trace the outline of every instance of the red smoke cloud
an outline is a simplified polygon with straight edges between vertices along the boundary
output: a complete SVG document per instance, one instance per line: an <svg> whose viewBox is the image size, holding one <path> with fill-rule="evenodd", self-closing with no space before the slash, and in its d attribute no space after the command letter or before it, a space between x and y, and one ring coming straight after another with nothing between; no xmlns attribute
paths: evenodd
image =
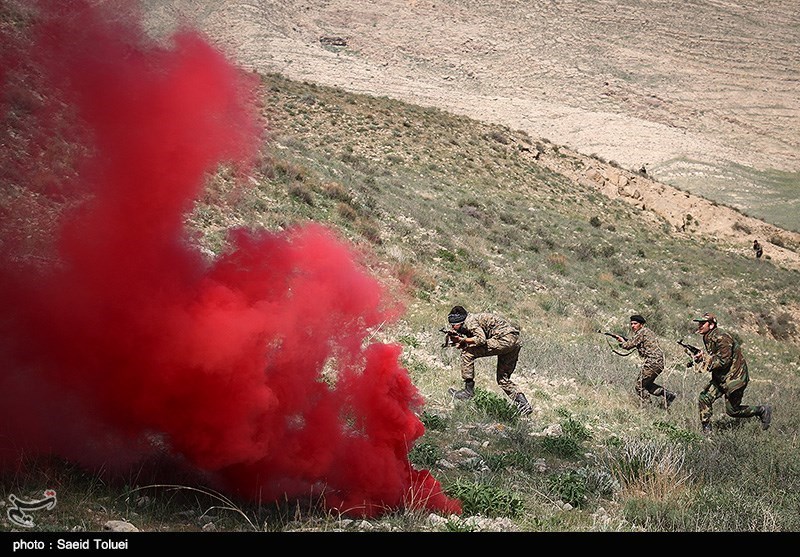
<svg viewBox="0 0 800 557"><path fill-rule="evenodd" d="M93 468L119 471L166 451L230 492L253 501L321 495L330 508L371 517L403 506L460 513L460 502L447 497L430 473L411 468L406 455L425 430L415 413L424 402L399 362L400 346L369 342L369 331L398 315L387 307L384 291L359 263L350 248L323 226L309 226L282 232L231 230L228 250L210 263L192 243L183 221L203 189L204 178L223 161L245 165L258 153L263 125L256 116L257 78L243 74L192 30L178 31L167 46L146 38L134 13L123 17L106 2L94 8L82 1L35 3L32 41L6 27L2 32L2 141L16 149L3 155L0 237L0 387L2 391L0 459L5 465L25 454L54 454ZM35 84L36 94L21 85Z"/></svg>

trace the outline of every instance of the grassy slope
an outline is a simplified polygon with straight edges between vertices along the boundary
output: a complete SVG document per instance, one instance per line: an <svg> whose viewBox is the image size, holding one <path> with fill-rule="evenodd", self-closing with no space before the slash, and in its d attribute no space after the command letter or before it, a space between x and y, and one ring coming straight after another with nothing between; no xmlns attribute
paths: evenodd
<svg viewBox="0 0 800 557"><path fill-rule="evenodd" d="M522 461L504 472L471 470L469 463L452 470L432 467L446 482L472 482L473 495L495 485L511 485L529 510L517 519L523 529L592 529L597 506L588 505L588 516L561 517L552 486L570 482L570 470L588 471L590 485L598 471L583 461L583 448L597 459L608 447L667 442L662 450L695 461L673 474L688 474L688 497L700 498L706 488L704 474L715 473L708 449L697 437L696 397L704 380L684 367L685 358L673 340L691 337L691 317L704 309L715 309L725 323L744 335L754 379L746 401L774 403L778 409L774 429L749 441L752 461L734 464L737 476L761 465L759 450L792 460L791 436L781 436L796 426L790 384L797 371L797 332L782 307L798 304L797 274L726 253L714 246L678 238L667 224L654 221L629 205L606 200L593 191L539 167L530 152L559 149L509 130L390 100L348 95L332 89L289 82L273 76L266 79L268 116L272 124L272 180L263 181L252 203L273 207L267 214L253 212L252 219L269 228L307 218L332 224L370 255L375 273L403 293L408 309L402 321L382 333L382 340L404 344L404 362L428 401L428 412L448 423L442 432L431 428L421 444L430 460L454 458L453 447L482 447L479 459ZM441 349L437 330L450 306L459 302L474 310L497 310L521 321L528 340L515 378L530 395L537 410L530 420L515 424L507 435L496 435L492 420L469 405L453 406L445 388L459 383L454 353ZM638 361L612 355L596 329L623 330L630 312L643 312L663 339L670 363L662 381L682 394L668 415L658 408L638 408L630 393ZM569 447L570 425L588 432L575 461L541 440L540 433L560 426ZM667 472L663 478L632 480L628 492L649 486L657 507L668 494L659 492L676 481ZM730 459L736 452L736 438L751 440L759 425L751 422L730 430ZM479 362L479 387L495 395L492 362ZM779 528L791 528L795 521L778 502ZM684 518L677 529L714 529L713 523L691 524ZM734 509L719 528L741 529ZM599 506L626 505L618 494ZM616 515L611 523L643 527ZM648 458L654 447L646 446L636 458ZM731 420L719 417L723 431ZM648 511L640 521L650 527ZM711 272L719 277L709 285Z"/></svg>
<svg viewBox="0 0 800 557"><path fill-rule="evenodd" d="M351 95L341 91L264 76L265 110L271 128L262 163L246 191L235 188L231 178L220 171L188 220L204 247L217 253L224 248L226 229L241 225L275 229L308 221L324 222L340 231L364 255L365 263L408 308L401 319L377 332L376 339L403 344L403 361L427 402L423 419L429 429L410 455L417 467L429 468L445 487L464 499L469 514L488 515L496 521L487 524L450 520L436 529L607 530L797 530L800 478L796 436L799 418L795 386L800 335L784 308L800 305L797 273L727 253L716 246L674 236L669 226L539 166L531 153L559 148L507 129L385 99ZM290 512L240 507L252 524L238 512L203 512L220 503L206 496L162 490L151 493L109 490L96 478L61 467L46 472L74 484L86 497L73 505L61 500L46 529L95 529L109 518L128 518L144 529L196 530L213 518L218 529L338 528L344 525L311 509L298 522ZM763 434L755 420L736 424L725 417L721 401L715 405L717 433L709 442L699 438L696 398L704 380L686 368L676 338L691 338L691 317L705 310L715 310L724 324L742 334L753 379L744 402L775 404L774 427ZM528 394L536 412L522 421L504 414L504 402L493 380L493 362L478 362L479 401L453 405L446 387L459 384L455 351L442 349L439 331L448 308L459 302L472 311L493 310L520 321L527 340L514 378ZM639 361L613 355L597 329L625 332L629 314L642 312L662 339L669 361L661 382L681 394L668 413L655 406L639 407L631 392ZM379 527L412 530L431 528L423 516L387 516ZM24 487L29 476L4 482L4 495Z"/></svg>

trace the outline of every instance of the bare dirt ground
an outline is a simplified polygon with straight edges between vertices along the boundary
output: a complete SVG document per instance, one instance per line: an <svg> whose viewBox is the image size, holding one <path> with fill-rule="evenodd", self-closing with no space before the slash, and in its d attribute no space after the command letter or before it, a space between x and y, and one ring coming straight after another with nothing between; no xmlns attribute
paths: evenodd
<svg viewBox="0 0 800 557"><path fill-rule="evenodd" d="M573 178L590 182L609 196L620 196L653 212L688 233L711 235L731 242L737 251L749 250L753 238L780 237L796 247L800 238L800 190L800 11L795 0L770 0L742 3L735 0L380 0L144 0L147 20L154 32L166 32L182 20L199 29L243 67L376 96L387 96L503 125L572 149L586 161L587 169ZM766 243L769 259L800 269L798 253ZM727 209L728 205L751 215L771 214L784 230ZM788 188L777 194L769 184L774 175L788 177ZM542 163L558 167L558 158L542 156ZM687 214L695 226L686 229ZM647 177L635 172L645 166Z"/></svg>

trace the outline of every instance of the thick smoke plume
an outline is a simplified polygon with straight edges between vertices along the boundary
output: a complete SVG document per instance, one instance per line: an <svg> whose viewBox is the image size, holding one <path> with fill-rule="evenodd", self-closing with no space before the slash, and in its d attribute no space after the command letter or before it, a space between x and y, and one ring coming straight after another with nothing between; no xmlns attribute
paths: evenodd
<svg viewBox="0 0 800 557"><path fill-rule="evenodd" d="M255 502L318 495L330 508L370 517L398 507L460 512L460 502L447 497L429 472L412 468L407 453L425 430L416 414L424 402L399 361L400 346L371 342L370 331L397 316L379 283L361 266L349 247L324 226L306 226L283 232L230 230L229 249L210 262L193 243L184 223L208 177L221 163L245 166L257 156L264 126L257 116L258 79L237 69L192 29L178 30L167 43L147 37L129 3L68 2L0 3L6 23L0 31L2 94L0 232L0 421L0 464L9 465L24 455L54 455L91 468L122 472L164 452L228 492Z"/></svg>

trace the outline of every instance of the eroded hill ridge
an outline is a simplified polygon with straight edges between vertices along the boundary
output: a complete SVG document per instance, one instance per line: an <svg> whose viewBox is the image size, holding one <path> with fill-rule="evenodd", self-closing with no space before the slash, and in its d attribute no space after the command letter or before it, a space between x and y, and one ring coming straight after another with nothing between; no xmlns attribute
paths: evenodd
<svg viewBox="0 0 800 557"><path fill-rule="evenodd" d="M610 197L621 198L668 222L677 233L716 238L732 251L752 256L751 243L757 237L765 247L765 260L800 270L800 234L749 216L762 200L764 184L750 183L764 172L796 172L800 162L800 69L797 64L799 14L790 0L769 0L756 6L727 1L685 7L682 3L553 1L527 2L388 0L379 3L360 0L233 0L225 1L147 0L147 19L154 32L166 32L180 22L191 22L247 68L375 96L388 96L520 130L548 145L566 145L557 158L538 152L539 162ZM783 199L780 210L791 215L800 195ZM713 187L726 188L723 199L707 193ZM563 164L564 154L581 160L581 164ZM731 168L754 169L733 176Z"/></svg>

